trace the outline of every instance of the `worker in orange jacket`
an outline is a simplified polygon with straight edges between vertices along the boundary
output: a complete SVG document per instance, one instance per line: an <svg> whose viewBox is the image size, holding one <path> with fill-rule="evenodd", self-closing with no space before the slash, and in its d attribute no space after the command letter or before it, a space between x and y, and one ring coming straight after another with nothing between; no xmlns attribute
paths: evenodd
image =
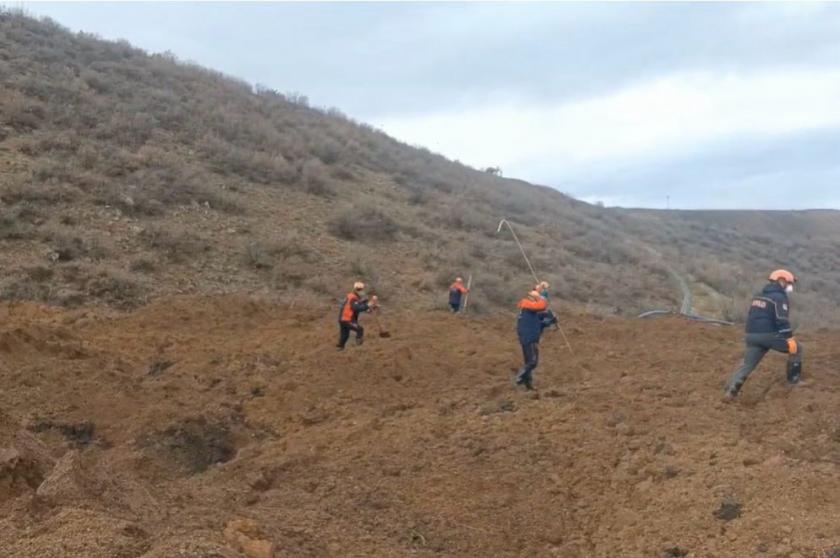
<svg viewBox="0 0 840 558"><path fill-rule="evenodd" d="M340 332L337 347L339 350L343 350L349 338L351 331L355 332L356 345L362 345L364 338L364 329L358 322L359 314L363 312L369 312L378 307L378 299L374 295L369 302L364 293L365 285L361 282L356 282L351 292L347 294L342 304L339 316L339 326Z"/></svg>
<svg viewBox="0 0 840 558"><path fill-rule="evenodd" d="M536 290L531 290L528 295L519 301L518 306L520 311L517 320L517 333L522 350L524 363L515 379L516 385L522 385L528 390L533 390L533 380L532 375L538 364L539 354L539 343L543 329L555 323L557 319L554 315L547 312L549 302Z"/></svg>
<svg viewBox="0 0 840 558"><path fill-rule="evenodd" d="M462 277L456 277L455 280L449 289L449 304L452 312L456 313L460 312L462 295L468 293L469 289L464 286Z"/></svg>

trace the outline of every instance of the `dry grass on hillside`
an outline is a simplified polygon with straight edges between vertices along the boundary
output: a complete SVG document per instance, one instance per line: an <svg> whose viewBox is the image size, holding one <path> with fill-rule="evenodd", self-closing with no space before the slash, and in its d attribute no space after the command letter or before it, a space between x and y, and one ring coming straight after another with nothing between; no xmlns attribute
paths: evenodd
<svg viewBox="0 0 840 558"><path fill-rule="evenodd" d="M71 304L94 299L132 303L161 293L242 289L320 298L339 296L351 278L362 274L387 296L403 304L434 306L441 302L440 288L455 274L476 274L475 310L508 306L531 279L508 236L493 233L503 215L518 224L540 270L561 286L560 298L631 312L651 304L672 304L672 290L657 269L636 273L647 264L638 248L622 242L614 216L549 190L479 172L421 149L408 147L367 126L353 122L336 111L309 108L303 99L252 87L212 71L85 35L73 35L53 24L6 13L2 18L0 53L2 136L0 163L8 169L0 189L7 273L5 295ZM113 297L98 286L104 280L136 284ZM49 268L33 283L27 268ZM118 278L118 270L132 275Z"/></svg>
<svg viewBox="0 0 840 558"><path fill-rule="evenodd" d="M712 214L653 214L595 208L548 189L478 171L422 149L410 147L335 111L309 107L304 97L259 88L168 56L147 54L123 42L105 42L86 34L72 34L53 23L6 12L0 15L0 260L5 272L0 287L2 296L71 305L100 301L129 307L165 293L253 292L308 305L334 304L355 277L370 281L388 303L424 309L444 304L443 289L455 274L476 276L475 311L509 308L531 279L509 235L494 233L501 216L514 222L539 272L555 285L556 299L601 312L630 314L653 307L677 307L679 293L666 269L645 247L653 246L694 279L715 288L713 313L740 314L746 285L778 263L790 265L810 278L802 302L818 323L830 323L837 307L835 265L836 216L797 219L803 231L831 230L810 240L758 225L746 232L738 228L742 215L721 219Z"/></svg>

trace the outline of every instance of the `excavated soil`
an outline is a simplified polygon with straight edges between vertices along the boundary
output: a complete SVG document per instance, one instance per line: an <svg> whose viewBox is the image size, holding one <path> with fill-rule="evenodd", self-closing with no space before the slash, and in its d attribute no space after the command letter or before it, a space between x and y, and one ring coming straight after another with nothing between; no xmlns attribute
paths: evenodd
<svg viewBox="0 0 840 558"><path fill-rule="evenodd" d="M563 323L575 353L569 353L557 332L545 333L535 395L514 390L509 379L520 358L510 315L481 318L454 316L441 312L385 315L392 337L379 339L372 321L366 345L335 351L334 308L309 312L238 297L162 299L128 314L97 308L70 311L23 304L0 308L0 557L195 558L288 557L447 556L502 557L808 557L840 555L840 334L827 331L803 332L807 382L793 389L784 385L784 357L771 354L733 405L720 402L722 383L740 357L740 331L670 318L649 321L567 315Z"/></svg>

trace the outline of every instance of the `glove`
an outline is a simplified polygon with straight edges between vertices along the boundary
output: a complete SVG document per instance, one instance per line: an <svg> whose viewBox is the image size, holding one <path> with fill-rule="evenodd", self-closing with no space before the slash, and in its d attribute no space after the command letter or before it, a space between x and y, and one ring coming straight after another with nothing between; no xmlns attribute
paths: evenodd
<svg viewBox="0 0 840 558"><path fill-rule="evenodd" d="M378 297L375 295L371 297L371 299L369 305L372 309L379 308Z"/></svg>

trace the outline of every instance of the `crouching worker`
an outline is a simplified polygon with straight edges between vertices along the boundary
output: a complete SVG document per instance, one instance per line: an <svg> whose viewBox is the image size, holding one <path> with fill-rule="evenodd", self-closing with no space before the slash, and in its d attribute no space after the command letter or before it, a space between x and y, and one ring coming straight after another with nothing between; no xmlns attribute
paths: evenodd
<svg viewBox="0 0 840 558"><path fill-rule="evenodd" d="M463 285L463 281L461 277L457 277L449 289L449 303L452 313L459 313L461 306L462 295L467 293L470 291Z"/></svg>
<svg viewBox="0 0 840 558"><path fill-rule="evenodd" d="M350 336L351 331L355 332L355 341L357 345L362 345L364 338L364 329L358 322L360 312L369 312L378 306L377 296L373 296L369 302L364 293L365 285L360 282L355 282L352 292L348 293L341 307L339 318L339 325L340 333L337 348L343 350Z"/></svg>
<svg viewBox="0 0 840 558"><path fill-rule="evenodd" d="M769 276L769 282L762 291L753 297L749 310L746 323L746 348L743 363L732 375L725 388L725 399L730 400L737 395L750 374L758 365L769 350L773 350L788 354L787 377L789 384L796 384L800 378L802 365L801 361L802 347L794 338L789 319L789 305L788 294L792 293L796 279L793 273L786 270L776 270Z"/></svg>
<svg viewBox="0 0 840 558"><path fill-rule="evenodd" d="M518 303L519 313L517 320L517 332L522 349L524 362L515 379L516 385L522 385L528 390L533 390L533 372L537 368L539 357L539 342L543 329L558 321L555 317L546 313L548 306L548 301L540 295L539 291L533 290Z"/></svg>

